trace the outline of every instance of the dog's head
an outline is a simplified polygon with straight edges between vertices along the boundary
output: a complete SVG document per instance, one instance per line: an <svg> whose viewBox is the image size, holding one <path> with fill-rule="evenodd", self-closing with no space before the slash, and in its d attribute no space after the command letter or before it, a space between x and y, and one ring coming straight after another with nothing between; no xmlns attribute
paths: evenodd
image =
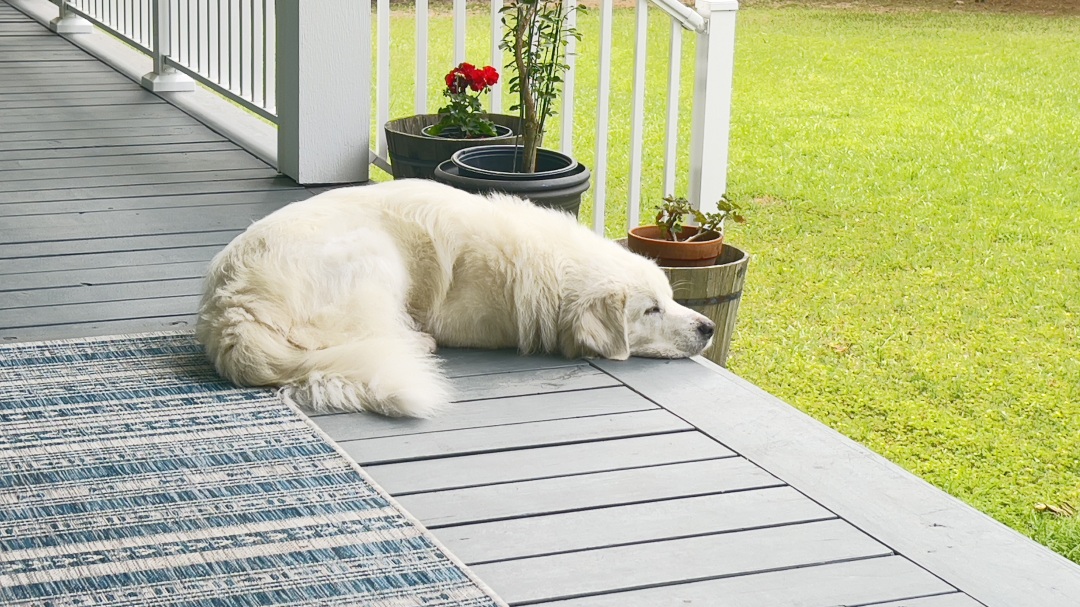
<svg viewBox="0 0 1080 607"><path fill-rule="evenodd" d="M715 324L704 316L675 302L667 278L654 263L629 252L620 251L620 263L613 267L595 267L586 273L586 278L566 294L560 319L560 333L563 343L563 353L568 356L593 355L622 361L630 356L656 358L684 358L699 354L708 346L715 331Z"/></svg>

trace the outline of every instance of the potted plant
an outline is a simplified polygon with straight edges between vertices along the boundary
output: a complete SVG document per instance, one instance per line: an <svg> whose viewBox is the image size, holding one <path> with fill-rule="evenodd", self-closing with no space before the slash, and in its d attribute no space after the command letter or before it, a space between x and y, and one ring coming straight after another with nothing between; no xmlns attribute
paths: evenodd
<svg viewBox="0 0 1080 607"><path fill-rule="evenodd" d="M703 355L719 365L726 366L749 259L745 252L724 242L726 220L730 219L737 223L745 223L740 207L723 197L717 202L717 212L705 213L693 208L686 199L667 196L657 210L655 225L635 227L628 231L627 245L630 250L655 260L668 277L676 301L710 318L717 326L712 342ZM685 225L692 217L698 226Z"/></svg>
<svg viewBox="0 0 1080 607"><path fill-rule="evenodd" d="M659 265L666 267L696 267L713 265L721 253L724 237L724 224L729 218L738 223L746 222L739 207L723 197L717 203L717 211L706 213L692 207L687 199L668 195L658 208L654 225L634 227L627 234L628 247L633 251L656 260ZM697 222L697 226L684 225L691 217Z"/></svg>
<svg viewBox="0 0 1080 607"><path fill-rule="evenodd" d="M497 70L491 66L478 67L464 61L446 74L443 95L448 98L448 103L435 114L422 114L388 121L384 127L392 172L395 178L433 178L434 168L459 150L489 143L513 143L519 120L516 116L484 113L480 99L500 79Z"/></svg>
<svg viewBox="0 0 1080 607"><path fill-rule="evenodd" d="M565 61L566 44L571 39L580 39L579 33L568 23L568 16L581 6L567 8L561 0L507 0L501 11L505 34L500 46L511 58L506 67L513 74L508 81L508 90L519 98L510 110L517 110L521 127L518 145L485 145L459 151L435 170L436 179L473 192L501 191L526 197L538 204L560 208L576 215L582 193L589 189L589 170L566 155L541 148L547 120L556 114L554 104L561 92L563 77L568 67Z"/></svg>

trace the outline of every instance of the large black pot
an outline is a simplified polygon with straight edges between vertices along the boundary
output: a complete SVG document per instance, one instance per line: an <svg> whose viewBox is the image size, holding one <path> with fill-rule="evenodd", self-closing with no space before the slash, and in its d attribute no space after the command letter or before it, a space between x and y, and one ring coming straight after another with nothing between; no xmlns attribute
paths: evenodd
<svg viewBox="0 0 1080 607"><path fill-rule="evenodd" d="M430 136L423 134L423 129L436 125L440 120L439 114L421 114L388 121L384 127L392 173L395 179L416 178L432 179L435 167L440 163L449 159L455 151L475 146L514 142L518 128L519 120L517 116L494 114L483 115L494 123L502 134L496 137L468 139Z"/></svg>
<svg viewBox="0 0 1080 607"><path fill-rule="evenodd" d="M537 171L533 173L516 172L515 168L520 162L521 146L505 145L487 145L460 150L452 155L450 160L439 164L434 171L434 179L470 192L482 194L493 192L501 192L527 198L537 205L559 209L577 216L582 194L589 189L590 173L588 169L568 156L551 150L542 149L538 152Z"/></svg>

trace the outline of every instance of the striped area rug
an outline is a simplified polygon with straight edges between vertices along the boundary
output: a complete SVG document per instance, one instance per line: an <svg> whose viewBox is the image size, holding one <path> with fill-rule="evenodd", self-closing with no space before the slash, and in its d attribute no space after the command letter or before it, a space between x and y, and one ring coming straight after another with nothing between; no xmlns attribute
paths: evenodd
<svg viewBox="0 0 1080 607"><path fill-rule="evenodd" d="M299 413L265 390L239 389L216 377L190 333L111 337L0 346L0 605L66 607L308 605L421 606L494 606L502 603Z"/></svg>

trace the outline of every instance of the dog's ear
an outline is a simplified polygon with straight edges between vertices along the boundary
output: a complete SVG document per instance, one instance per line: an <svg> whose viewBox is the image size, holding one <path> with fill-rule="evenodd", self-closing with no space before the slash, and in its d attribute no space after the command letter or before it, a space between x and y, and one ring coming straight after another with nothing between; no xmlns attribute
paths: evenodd
<svg viewBox="0 0 1080 607"><path fill-rule="evenodd" d="M564 341L567 337L574 342L574 352L563 352L571 356L580 356L583 350L586 355L593 354L613 360L625 360L630 356L627 311L628 294L624 291L615 291L593 297L572 302L562 320L569 326L561 327Z"/></svg>

